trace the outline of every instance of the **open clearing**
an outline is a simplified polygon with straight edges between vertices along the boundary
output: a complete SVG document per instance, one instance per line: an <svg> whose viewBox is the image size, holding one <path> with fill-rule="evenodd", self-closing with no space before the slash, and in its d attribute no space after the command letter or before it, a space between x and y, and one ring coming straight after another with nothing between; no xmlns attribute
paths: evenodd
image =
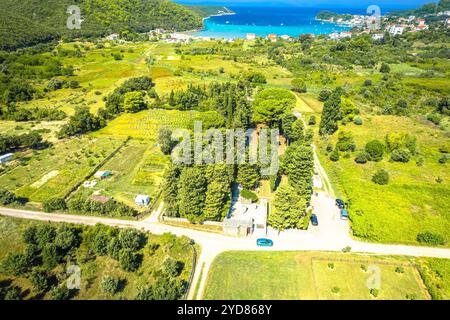
<svg viewBox="0 0 450 320"><path fill-rule="evenodd" d="M417 270L406 258L392 257L378 257L348 254L337 254L298 252L225 252L216 258L210 270L204 298L209 299L237 300L260 299L290 300L307 299L343 299L386 300L411 298L420 299L430 298ZM370 294L370 284L376 276L373 272L378 267L380 271L381 285L377 299ZM396 268L401 268L403 273L396 272Z"/></svg>

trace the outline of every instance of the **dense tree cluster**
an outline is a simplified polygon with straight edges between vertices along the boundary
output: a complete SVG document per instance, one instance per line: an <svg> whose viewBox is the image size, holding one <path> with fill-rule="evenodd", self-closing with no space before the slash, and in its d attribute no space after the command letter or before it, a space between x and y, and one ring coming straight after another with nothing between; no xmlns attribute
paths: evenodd
<svg viewBox="0 0 450 320"><path fill-rule="evenodd" d="M162 28L168 30L190 30L200 28L203 20L199 14L190 10L186 7L166 0L82 0L75 2L80 8L83 20L81 28L71 30L66 27L68 16L66 12L68 7L74 3L68 0L55 1L51 0L39 1L39 5L34 0L26 0L19 2L11 0L3 0L0 5L0 18L3 22L0 29L0 36L2 40L0 50L10 50L43 42L60 39L62 35L66 38L95 37L103 36L114 32L119 33L129 31L139 33L147 32L156 28Z"/></svg>
<svg viewBox="0 0 450 320"><path fill-rule="evenodd" d="M85 214L103 215L123 217L133 217L138 215L138 212L134 209L122 203L116 201L112 199L104 203L80 196L76 196L68 200L66 205L68 210L74 212ZM64 207L62 203L58 203L59 207L56 208L56 210L60 209Z"/></svg>
<svg viewBox="0 0 450 320"><path fill-rule="evenodd" d="M19 148L36 148L41 147L46 145L42 138L41 134L36 131L32 131L29 133L18 135L0 135L0 153L4 153L7 152L12 151Z"/></svg>
<svg viewBox="0 0 450 320"><path fill-rule="evenodd" d="M185 91L172 91L167 99L169 107L181 110L216 111L226 119L227 127L241 128L246 129L250 127L252 122L252 114L250 102L247 100L251 95L253 90L250 82L246 81L239 81L235 83L228 82L223 84L214 82L206 87L196 86L189 85Z"/></svg>
<svg viewBox="0 0 450 320"><path fill-rule="evenodd" d="M222 165L219 164L215 165L211 165L187 167L171 165L166 172L165 177L165 184L163 187L163 195L165 203L166 215L183 217L187 218L192 222L202 222L208 220L221 220L224 216L226 212L231 190L231 183L234 179L234 166Z"/></svg>

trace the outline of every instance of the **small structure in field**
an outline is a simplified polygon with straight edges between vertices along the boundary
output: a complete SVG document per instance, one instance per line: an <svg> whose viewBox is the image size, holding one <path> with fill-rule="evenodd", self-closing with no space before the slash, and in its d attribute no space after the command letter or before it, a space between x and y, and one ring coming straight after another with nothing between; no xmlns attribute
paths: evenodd
<svg viewBox="0 0 450 320"><path fill-rule="evenodd" d="M138 195L135 197L135 201L136 205L141 206L148 206L150 203L150 196L146 195Z"/></svg>
<svg viewBox="0 0 450 320"><path fill-rule="evenodd" d="M91 200L104 204L112 200L112 198L107 196L96 195L92 195L91 198Z"/></svg>
<svg viewBox="0 0 450 320"><path fill-rule="evenodd" d="M12 160L13 156L13 154L11 153L6 153L8 154L1 155L0 158L0 164L5 164L10 161Z"/></svg>
<svg viewBox="0 0 450 320"><path fill-rule="evenodd" d="M85 181L83 185L86 188L91 188L95 187L95 186L97 183L97 181L95 180L91 181Z"/></svg>
<svg viewBox="0 0 450 320"><path fill-rule="evenodd" d="M248 41L249 40L255 40L256 38L256 34L254 33L247 33L246 37Z"/></svg>
<svg viewBox="0 0 450 320"><path fill-rule="evenodd" d="M95 173L94 177L100 179L105 179L109 177L110 175L111 177L111 171L97 171L99 172Z"/></svg>
<svg viewBox="0 0 450 320"><path fill-rule="evenodd" d="M267 36L267 40L268 39L273 42L276 42L277 40L277 35L275 34L270 34Z"/></svg>

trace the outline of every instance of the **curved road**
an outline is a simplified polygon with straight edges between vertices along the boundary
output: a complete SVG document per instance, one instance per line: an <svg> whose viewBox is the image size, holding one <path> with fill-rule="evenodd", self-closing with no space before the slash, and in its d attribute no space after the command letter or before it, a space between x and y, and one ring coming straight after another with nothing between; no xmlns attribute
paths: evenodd
<svg viewBox="0 0 450 320"><path fill-rule="evenodd" d="M56 222L64 222L77 224L92 225L99 223L115 227L141 229L156 234L161 234L169 232L179 236L183 235L195 240L201 247L201 252L198 258L196 269L188 296L189 299L201 298L203 293L209 268L213 260L219 253L232 250L241 251L340 251L346 246L350 246L353 252L357 252L390 255L423 256L427 257L450 258L450 249L444 249L399 245L389 245L365 243L350 239L347 224L338 218L339 211L334 207L333 199L320 193L315 202L319 206L316 210L327 215L320 215L321 227L308 230L289 233L287 232L271 237L274 241L274 246L270 248L261 248L256 246L254 238L239 238L184 228L170 226L162 224L155 219L161 210L163 205L148 219L141 221L132 221L86 216L39 212L4 208L0 208L0 215L26 219ZM200 281L198 296L194 298L194 292L198 281ZM203 263L204 267L201 280L199 274ZM333 234L328 233L330 229L334 230Z"/></svg>
<svg viewBox="0 0 450 320"><path fill-rule="evenodd" d="M155 234L172 233L178 236L186 236L192 239L201 246L201 252L198 257L196 269L188 295L188 299L201 299L203 294L209 269L215 257L222 252L227 251L340 251L346 247L351 247L352 252L388 255L398 255L422 257L450 258L450 249L401 245L390 245L360 242L351 238L348 222L340 220L340 212L334 204L335 198L331 183L319 161L313 144L315 168L326 186L326 191L319 193L312 198L312 206L320 221L319 227L311 227L306 231L292 231L270 234L270 238L274 240L274 246L270 248L262 248L256 246L255 238L237 238L219 234L166 225L159 222L158 218L163 208L163 204L147 219L140 221L131 221L98 217L39 212L13 209L0 207L0 215L34 220L92 225L99 223L115 227L141 229ZM197 296L193 296L199 280L200 284ZM306 124L301 114L297 112L293 114L302 120ZM200 272L204 264L203 271L200 279Z"/></svg>

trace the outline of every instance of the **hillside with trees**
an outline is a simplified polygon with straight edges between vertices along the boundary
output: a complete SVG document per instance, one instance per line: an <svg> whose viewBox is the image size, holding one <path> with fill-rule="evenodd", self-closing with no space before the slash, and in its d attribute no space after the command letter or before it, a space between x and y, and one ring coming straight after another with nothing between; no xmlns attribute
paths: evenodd
<svg viewBox="0 0 450 320"><path fill-rule="evenodd" d="M86 38L103 36L115 32L147 32L156 28L163 28L169 30L192 30L202 26L201 16L185 7L167 0L81 0L77 1L61 0L25 0L20 2L12 0L0 0L0 36L1 40L0 50L11 50L58 39L62 37L72 39L81 37ZM69 16L66 9L71 5L77 5L81 10L82 21L81 28L71 30L66 27Z"/></svg>

